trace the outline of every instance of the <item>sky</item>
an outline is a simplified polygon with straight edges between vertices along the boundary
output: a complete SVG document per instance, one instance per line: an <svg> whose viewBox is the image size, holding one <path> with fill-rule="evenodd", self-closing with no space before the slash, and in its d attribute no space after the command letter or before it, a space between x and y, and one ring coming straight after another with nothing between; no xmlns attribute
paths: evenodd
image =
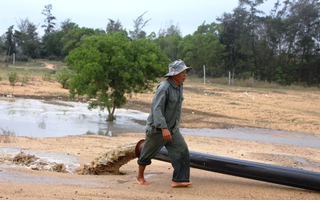
<svg viewBox="0 0 320 200"><path fill-rule="evenodd" d="M204 22L208 24L215 22L217 17L221 17L225 13L232 13L233 9L238 6L238 0L161 0L156 1L148 0L58 0L0 0L0 36L4 34L12 24L17 31L20 20L28 18L31 23L35 24L38 28L37 30L41 37L45 29L40 27L44 24L45 15L42 12L47 4L52 4L51 14L56 17L56 25L59 29L61 22L68 19L82 27L105 30L110 19L121 22L122 26L128 31L134 29L134 20L144 13L143 18L145 21L149 20L146 26L143 30L149 34L154 31L157 34L160 29L165 29L173 25L179 27L183 36L193 33ZM258 8L269 14L276 0L268 0Z"/></svg>

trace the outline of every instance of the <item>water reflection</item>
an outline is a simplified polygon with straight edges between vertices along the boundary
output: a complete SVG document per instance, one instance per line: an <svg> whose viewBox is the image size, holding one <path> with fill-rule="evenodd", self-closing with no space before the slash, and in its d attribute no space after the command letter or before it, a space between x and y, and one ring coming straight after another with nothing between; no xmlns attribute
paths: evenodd
<svg viewBox="0 0 320 200"><path fill-rule="evenodd" d="M105 121L107 117L107 112L96 109L91 111L87 109L88 104L79 102L66 102L53 100L51 101L42 100L24 99L0 99L0 110L2 111L0 114L0 127L13 131L19 136L38 137L57 137L69 135L95 134L113 136L125 132L144 132L144 126L140 125L132 120L145 120L147 115L148 114L132 110L118 109L116 112L117 121L109 123Z"/></svg>

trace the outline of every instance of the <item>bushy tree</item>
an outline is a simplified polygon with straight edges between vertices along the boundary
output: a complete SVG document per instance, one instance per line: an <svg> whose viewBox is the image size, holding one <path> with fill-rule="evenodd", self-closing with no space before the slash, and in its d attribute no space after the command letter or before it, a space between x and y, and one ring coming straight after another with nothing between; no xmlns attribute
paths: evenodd
<svg viewBox="0 0 320 200"><path fill-rule="evenodd" d="M133 40L127 37L126 32L112 32L107 34L87 37L82 40L79 47L71 51L66 60L68 65L72 67L76 74L70 81L70 95L72 98L76 95L86 95L90 98L94 98L98 101L92 101L89 105L89 109L100 107L100 110L107 109L109 114L107 121L113 121L115 109L119 108L125 104L127 99L133 93L142 92L149 89L153 83L157 81L157 77L163 76L167 70L167 66L170 61L163 53L157 45L148 39L141 39Z"/></svg>
<svg viewBox="0 0 320 200"><path fill-rule="evenodd" d="M14 37L18 47L19 53L28 57L35 58L39 57L39 52L40 40L37 31L37 26L34 24L30 22L28 18L24 19L20 19L20 23L18 25L19 31L15 31Z"/></svg>
<svg viewBox="0 0 320 200"><path fill-rule="evenodd" d="M74 49L79 46L81 40L86 37L96 34L94 29L88 28L80 28L76 27L72 29L62 38L62 42L63 46L62 52L64 56L68 55L70 51Z"/></svg>

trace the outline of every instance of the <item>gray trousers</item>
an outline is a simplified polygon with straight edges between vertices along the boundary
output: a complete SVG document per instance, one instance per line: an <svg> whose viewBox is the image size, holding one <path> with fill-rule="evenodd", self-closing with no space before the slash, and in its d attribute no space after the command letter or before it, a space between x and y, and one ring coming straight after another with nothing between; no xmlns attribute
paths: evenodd
<svg viewBox="0 0 320 200"><path fill-rule="evenodd" d="M172 166L174 169L172 179L172 181L177 182L190 182L190 165L189 152L188 147L178 128L172 135L172 141L168 141L164 140L162 135L161 130L155 132L147 131L146 134L146 139L143 146L140 156L138 160L138 164L144 166L151 164L151 159L164 147L167 149L170 159Z"/></svg>

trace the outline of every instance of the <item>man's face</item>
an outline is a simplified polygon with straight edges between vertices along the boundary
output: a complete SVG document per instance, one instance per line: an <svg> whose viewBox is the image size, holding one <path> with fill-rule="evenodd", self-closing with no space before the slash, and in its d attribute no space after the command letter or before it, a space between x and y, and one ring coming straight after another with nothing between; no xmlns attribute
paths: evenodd
<svg viewBox="0 0 320 200"><path fill-rule="evenodd" d="M185 70L180 73L174 76L172 76L172 78L176 83L180 84L184 82L187 76L187 70Z"/></svg>

